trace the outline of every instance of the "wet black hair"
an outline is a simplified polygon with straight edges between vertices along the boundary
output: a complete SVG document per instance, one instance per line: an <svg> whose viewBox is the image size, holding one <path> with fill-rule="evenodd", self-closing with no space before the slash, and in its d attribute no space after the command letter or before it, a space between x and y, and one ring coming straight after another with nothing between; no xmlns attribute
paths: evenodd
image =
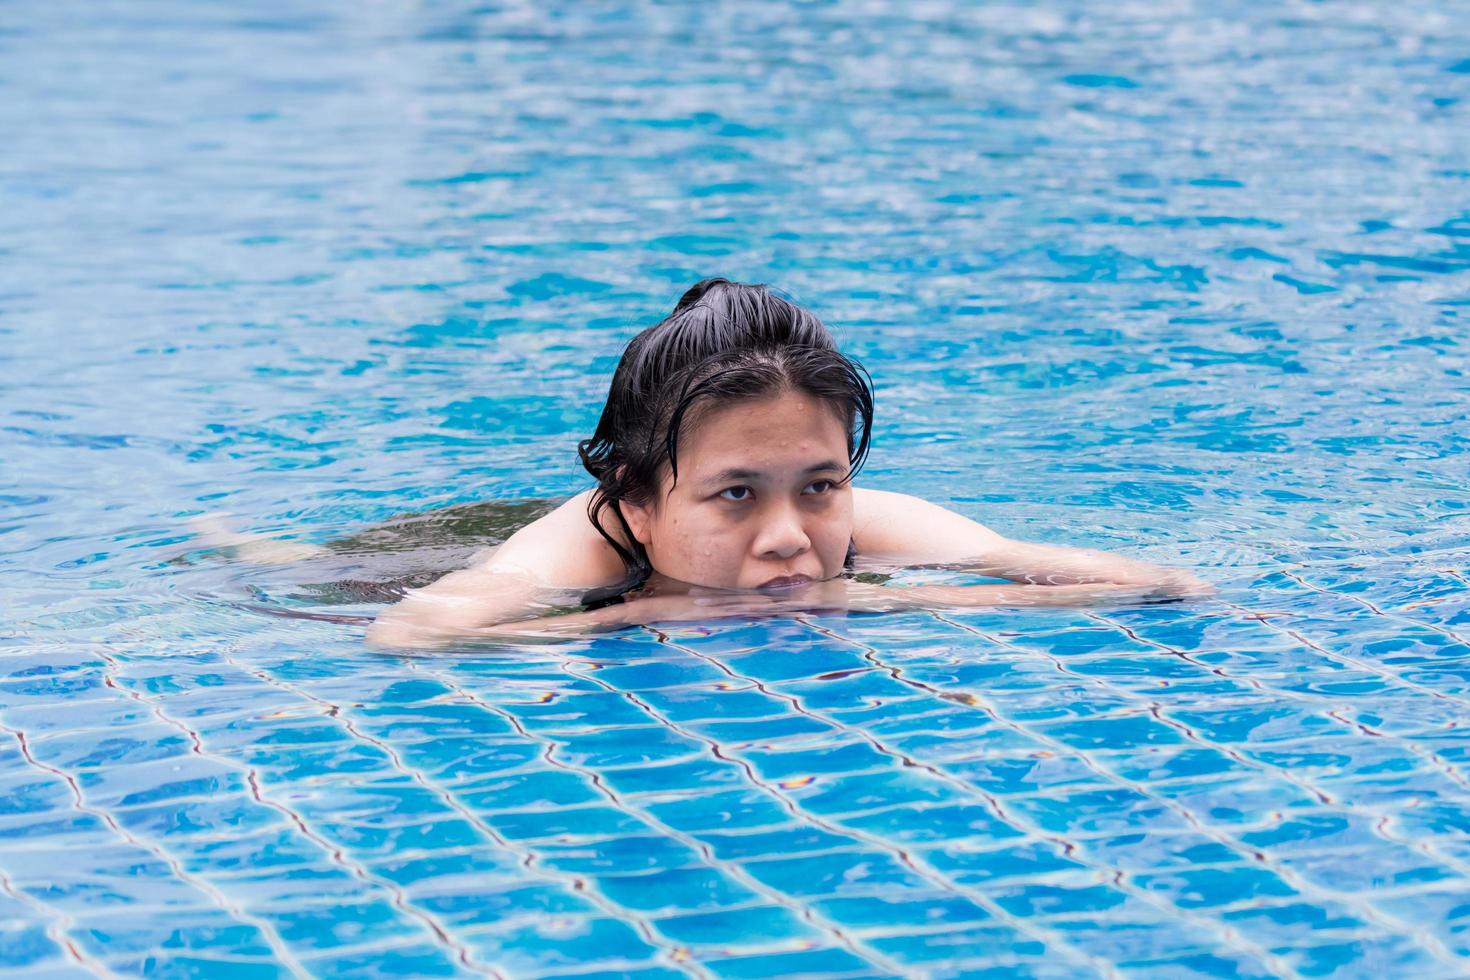
<svg viewBox="0 0 1470 980"><path fill-rule="evenodd" d="M635 336L625 349L612 378L607 400L594 434L577 446L583 466L598 481L587 508L592 524L622 558L632 576L646 577L650 568L644 548L636 541L618 503L624 499L640 505L649 502L657 491L665 464L677 482L679 435L685 426L696 422L701 411L734 401L797 391L832 405L848 426L849 481L863 465L869 449L874 406L871 379L863 366L840 352L827 328L811 312L775 294L766 285L737 283L723 278L708 278L686 290L669 316ZM626 546L609 533L601 518L611 509L628 541Z"/></svg>

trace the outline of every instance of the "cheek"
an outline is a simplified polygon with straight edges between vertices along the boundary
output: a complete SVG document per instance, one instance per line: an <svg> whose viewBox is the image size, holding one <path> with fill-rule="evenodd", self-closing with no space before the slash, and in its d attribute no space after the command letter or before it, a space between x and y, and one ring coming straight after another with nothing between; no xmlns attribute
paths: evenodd
<svg viewBox="0 0 1470 980"><path fill-rule="evenodd" d="M852 538L852 522L850 505L841 507L822 521L816 533L821 541L821 550L826 564L838 571L845 562L848 548Z"/></svg>

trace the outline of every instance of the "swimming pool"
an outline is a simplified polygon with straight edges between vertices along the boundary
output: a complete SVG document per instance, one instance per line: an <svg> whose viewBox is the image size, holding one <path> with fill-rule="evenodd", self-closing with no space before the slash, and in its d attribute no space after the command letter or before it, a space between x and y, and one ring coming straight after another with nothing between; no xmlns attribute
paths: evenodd
<svg viewBox="0 0 1470 980"><path fill-rule="evenodd" d="M1470 970L1470 429L1464 313L1470 303L1470 28L1454 4L1244 3L1227 18L1189 5L857 5L201 4L149 0L90 11L33 5L1 32L0 289L0 970L23 974L639 976L1461 976ZM620 345L699 276L772 281L815 309L876 375L880 414L866 484L936 498L1017 537L1107 548L1198 568L1221 587L1219 600L1181 607L818 617L624 632L566 646L399 657L366 650L354 625L264 615L296 604L296 578L201 555L187 519L223 509L246 528L322 543L398 515L481 501L528 501L580 490L572 441L590 431Z"/></svg>

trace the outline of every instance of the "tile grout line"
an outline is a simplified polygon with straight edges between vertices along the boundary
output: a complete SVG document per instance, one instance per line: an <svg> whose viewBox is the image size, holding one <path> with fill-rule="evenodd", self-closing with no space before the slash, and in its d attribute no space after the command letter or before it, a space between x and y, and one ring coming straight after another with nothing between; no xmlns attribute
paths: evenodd
<svg viewBox="0 0 1470 980"><path fill-rule="evenodd" d="M1342 592L1316 585L1307 581L1294 571L1281 570L1281 573L1306 588L1319 593L1347 599L1360 604L1378 615L1399 621L1408 625L1421 627L1448 637L1470 650L1470 639L1461 636L1450 628L1412 618L1396 612L1385 610L1369 600L1355 594ZM1462 576L1451 573L1453 577L1469 584Z"/></svg>
<svg viewBox="0 0 1470 980"><path fill-rule="evenodd" d="M684 844L702 856L709 865L728 869L730 875L755 892L794 912L858 956L897 974L903 972L876 951L864 951L834 923L830 923L813 909L760 882L737 864L727 859L718 858L707 844L671 826L645 809L626 802L595 771L556 759L553 754L559 743L547 737L533 734L511 713L483 700L454 681L432 674L472 702L505 718L526 738L546 746L543 757L551 766L582 775L621 811L644 821ZM622 694L599 679L576 673L564 662L561 668L572 676L589 681L612 693Z"/></svg>
<svg viewBox="0 0 1470 980"><path fill-rule="evenodd" d="M499 976L498 972L473 963L469 958L468 950L456 945L433 916L409 903L406 894L396 884L373 873L359 862L347 856L344 849L337 846L309 827L304 817L285 804L269 798L262 789L259 773L254 766L206 750L198 733L187 725L171 717L155 702L132 689L109 683L114 688L150 708L156 717L187 735L191 740L193 753L217 762L244 775L252 797L258 802L286 816L299 832L325 852L330 860L360 880L388 891L394 907L420 922L441 945L447 945L470 970ZM270 683L264 676L241 666L226 655L221 654L221 659L236 669ZM284 963L296 962L293 955L286 951ZM109 654L102 653L111 666L117 663ZM298 975L309 976L303 967Z"/></svg>
<svg viewBox="0 0 1470 980"><path fill-rule="evenodd" d="M61 779L71 791L73 809L97 818L129 844L152 854L166 865L177 878L208 897L211 903L237 921L257 929L275 954L281 958L282 965L300 978L308 975L303 966L286 947L273 925L238 906L212 883L185 870L180 860L161 845L146 839L123 827L109 811L86 803L79 783L75 776L36 758L32 753L25 732L0 723L0 731L15 738L26 761L34 767Z"/></svg>
<svg viewBox="0 0 1470 980"><path fill-rule="evenodd" d="M1394 734L1377 730L1363 722L1347 718L1337 713L1344 707L1319 696L1267 685L1252 677L1205 664L1183 651L1141 636L1129 627L1106 619L1098 614L1089 614L1096 620L1112 626L1137 642L1159 649L1222 677L1240 679L1265 694L1309 704L1321 710L1322 715L1352 730L1400 746L1410 753L1428 761L1454 783L1470 792L1470 780L1453 765L1435 753ZM1231 604L1243 616L1291 638L1328 659L1343 662L1386 679L1394 678L1391 673L1373 669L1370 665L1356 663L1353 658L1333 653L1292 630L1276 626L1250 610ZM1435 697L1455 702L1462 701L1434 691ZM1401 680L1401 686L1413 690L1420 685Z"/></svg>
<svg viewBox="0 0 1470 980"><path fill-rule="evenodd" d="M1058 845L1067 857L1082 861L1105 881L1110 881L1122 891L1162 911L1187 920L1203 921L1217 931L1225 945L1274 966L1278 973L1291 971L1268 951L1218 923L1185 910L1165 899L1131 885L1123 885L1121 879L1129 872L1104 862L1078 858L1076 842L1048 833L1031 822L1008 813L999 798L936 765L886 745L866 730L816 712L802 704L799 697L768 689L762 681L735 672L729 666L706 655L697 654L725 671L728 676L748 681L770 697L788 702L795 711L863 741L881 753L907 766L923 770L949 785L981 801L1004 823L1022 832L1025 838ZM865 658L875 666L864 668L894 675L894 669L866 655L876 651L833 633L799 616L796 621L817 632L864 651ZM920 689L949 701L955 698L924 684ZM1020 732L1020 727L1004 720L992 711L991 716L1004 727ZM897 682L918 686L923 683L895 676Z"/></svg>
<svg viewBox="0 0 1470 980"><path fill-rule="evenodd" d="M688 734L710 745L717 756L737 762L753 784L779 801L794 817L803 818L834 835L850 837L890 853L918 875L945 890L968 899L1000 921L1047 944L1060 948L1090 965L1104 976L1115 977L1119 975L1113 964L1039 928L1034 922L1014 915L980 891L955 881L923 859L909 854L907 850L866 832L846 827L806 810L779 790L759 778L748 761L722 754L723 748L719 743L695 733ZM661 638L666 644L714 665L730 676L746 680L725 665L651 627L643 627ZM630 693L625 692L625 696L665 724L682 732L683 728L668 720ZM772 692L755 682L769 696L783 699L787 697Z"/></svg>
<svg viewBox="0 0 1470 980"><path fill-rule="evenodd" d="M1190 741L1217 751L1245 766L1274 776L1311 794L1331 813L1343 812L1354 817L1365 816L1352 810L1343 811L1334 805L1335 799L1332 794L1276 765L1251 758L1230 746L1223 745L1201 736L1185 723L1166 715L1162 706L1154 701L1149 707L1149 713L1163 724L1180 732ZM1384 826L1391 818L1392 814L1370 813L1378 818L1372 825L1373 831L1386 842L1425 854L1466 877L1470 877L1470 863L1442 853L1431 842L1423 841L1416 845L1389 834ZM952 623L959 628L975 632L1000 645L1028 653L1038 653L1054 661L1058 670L1111 690L1127 692L1101 678L1086 677L1067 670L1060 660L1042 651L1036 651L969 628L960 623ZM1355 898L1343 897L1337 899L1371 920L1383 914L1365 899L1361 905ZM1418 933L1412 931L1404 934L1414 936ZM1268 862L1274 869L1275 863Z"/></svg>
<svg viewBox="0 0 1470 980"><path fill-rule="evenodd" d="M349 734L359 740L375 746L387 756L393 767L422 787L432 792L498 846L519 858L521 866L532 873L569 887L575 894L584 895L610 915L632 921L649 944L661 950L671 962L679 963L679 949L658 942L645 918L630 910L626 910L601 894L582 876L564 874L547 869L537 864L534 850L516 845L497 831L481 817L458 800L450 789L440 785L417 768L406 764L398 752L382 740L361 731L339 705L264 673L252 671L254 675L271 685L323 706L329 716L338 720ZM496 976L502 975L491 969Z"/></svg>
<svg viewBox="0 0 1470 980"><path fill-rule="evenodd" d="M1029 827L1026 834L1061 846L1065 855L1075 860L1085 860L1104 882L1162 911L1187 920L1202 919L1213 927L1224 944L1261 961L1280 976L1297 976L1295 972L1276 955L1246 938L1230 927L1190 912L1133 884L1123 884L1132 873L1105 862L1078 857L1079 842L1035 827L1034 822L1002 814L1002 819L1018 828ZM799 622L818 632L853 646L862 651L866 659L901 683L919 688L941 698L979 709L1003 727L1027 736L1037 735L1003 716L994 707L967 693L964 700L925 682L901 676L902 670L878 660L876 649L799 618ZM941 764L910 762L934 774L946 782L989 800L992 795L943 769ZM1061 749L1060 756L1079 758L1095 772L1123 786L1121 777L1098 769L1085 756L1046 736L1037 736L1048 744ZM931 613L937 620L957 626L935 613ZM976 631L959 627L983 637ZM907 759L907 754L900 753L899 757Z"/></svg>
<svg viewBox="0 0 1470 980"><path fill-rule="evenodd" d="M4 870L0 868L0 891L41 913L49 919L44 928L45 934L66 956L85 969L99 977L110 977L116 975L102 963L84 952L77 941L67 933L76 925L75 919L64 911L40 900L16 887Z"/></svg>
<svg viewBox="0 0 1470 980"><path fill-rule="evenodd" d="M1368 905L1359 905L1355 899L1344 897L1303 880L1296 872L1267 860L1279 876L1301 892L1318 894L1362 909L1366 917L1393 928L1410 937L1424 936L1420 941L1427 951L1453 965L1460 965L1458 960L1435 935L1424 934L1405 925L1399 925L1396 918ZM1104 769L1084 754L1082 759L1086 765L1127 787L1180 813L1189 823L1226 846L1256 861L1256 854L1265 855L1264 851L1236 841L1232 835L1201 823L1191 811L1175 801L1157 794L1139 784ZM1232 677L1222 669L1203 664L1184 653L1141 638L1127 627L1116 625L1117 629L1133 639L1165 650L1220 676ZM960 628L976 635L987 636L982 632L958 623L952 623ZM1040 733L1031 733L1059 746L1065 746ZM1088 615L1101 622L1110 622L1095 614ZM1313 792L1320 800L1324 794L1313 788Z"/></svg>

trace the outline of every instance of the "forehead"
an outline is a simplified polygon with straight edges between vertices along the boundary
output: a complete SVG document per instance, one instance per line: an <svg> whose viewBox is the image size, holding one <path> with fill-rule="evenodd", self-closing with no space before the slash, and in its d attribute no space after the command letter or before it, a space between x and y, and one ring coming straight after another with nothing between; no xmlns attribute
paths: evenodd
<svg viewBox="0 0 1470 980"><path fill-rule="evenodd" d="M733 402L708 408L680 438L679 463L681 472L687 467L695 477L737 465L748 469L801 468L829 458L846 463L848 448L847 427L836 406L800 392L784 392L775 396Z"/></svg>

